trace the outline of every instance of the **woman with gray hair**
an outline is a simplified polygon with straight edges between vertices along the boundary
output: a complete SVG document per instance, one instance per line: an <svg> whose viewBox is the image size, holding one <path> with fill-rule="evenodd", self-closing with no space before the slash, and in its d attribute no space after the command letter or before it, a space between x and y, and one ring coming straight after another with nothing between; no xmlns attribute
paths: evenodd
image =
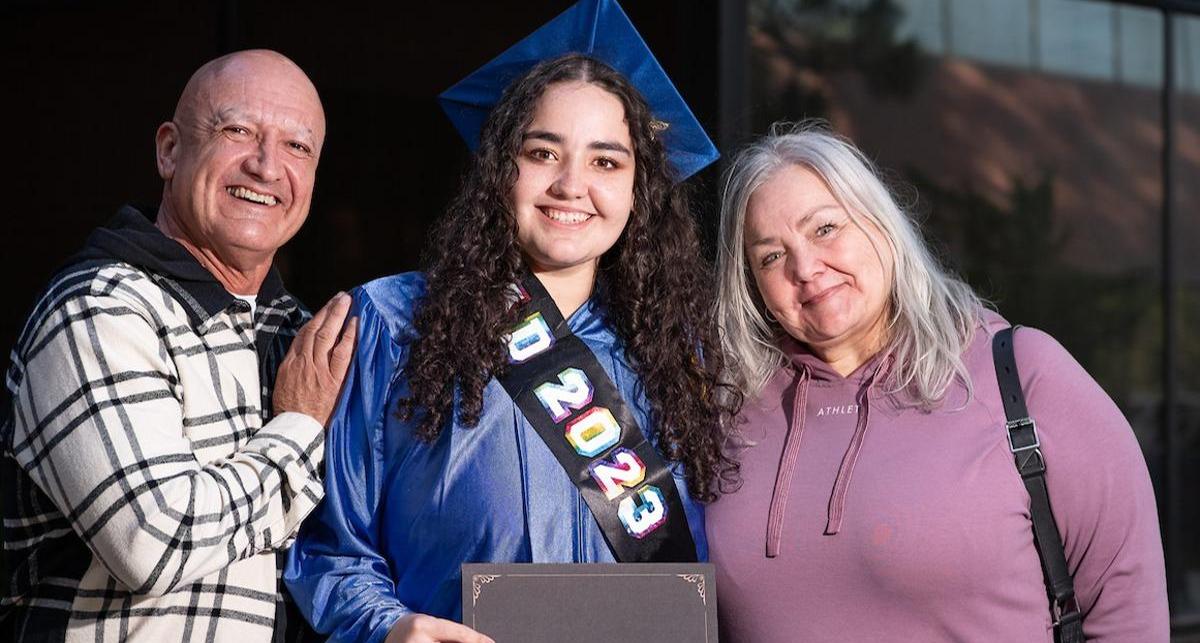
<svg viewBox="0 0 1200 643"><path fill-rule="evenodd" d="M749 395L739 420L743 487L708 509L707 528L712 561L717 565L724 641L1042 641L1079 636L1108 641L1167 641L1168 619L1164 567L1153 492L1142 455L1129 425L1111 399L1052 337L1028 327L1013 334L1007 321L986 308L969 286L942 268L863 154L844 139L811 124L776 130L739 153L726 172L720 233L718 310L729 352L741 359L733 375ZM1042 565L1055 585L1049 596Z"/></svg>

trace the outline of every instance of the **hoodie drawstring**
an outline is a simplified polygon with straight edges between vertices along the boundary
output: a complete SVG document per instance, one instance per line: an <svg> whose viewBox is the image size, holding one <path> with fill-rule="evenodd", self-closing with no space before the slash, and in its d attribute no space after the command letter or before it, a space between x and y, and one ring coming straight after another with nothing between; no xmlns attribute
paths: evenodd
<svg viewBox="0 0 1200 643"><path fill-rule="evenodd" d="M827 522L824 532L825 535L836 535L841 529L849 484L864 441L869 422L870 406L870 393L878 375L889 360L880 360L879 366L874 370L861 389L858 407L859 412L856 428L838 471L828 505Z"/></svg>
<svg viewBox="0 0 1200 643"><path fill-rule="evenodd" d="M799 377L795 387L791 422L786 437L768 511L766 542L766 557L772 558L777 556L780 544L783 520L791 480L798 457L805 422L808 388L810 377L808 368L801 365Z"/></svg>
<svg viewBox="0 0 1200 643"><path fill-rule="evenodd" d="M795 386L791 420L785 439L768 511L766 542L766 557L773 558L779 554L784 516L793 473L799 457L800 447L806 422L807 398L812 375L807 366L799 365L799 377ZM829 500L824 535L836 535L841 529L849 485L869 426L871 392L880 374L890 362L884 358L860 387L857 424L839 468Z"/></svg>

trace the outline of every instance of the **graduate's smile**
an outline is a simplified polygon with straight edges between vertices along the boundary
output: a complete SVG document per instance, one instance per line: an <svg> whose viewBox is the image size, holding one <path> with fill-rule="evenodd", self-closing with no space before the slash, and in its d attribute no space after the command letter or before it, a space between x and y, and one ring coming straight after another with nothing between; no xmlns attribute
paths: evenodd
<svg viewBox="0 0 1200 643"><path fill-rule="evenodd" d="M573 227L581 227L581 225L591 220L595 215L594 213L571 209L560 208L549 206L540 206L538 208L547 219L561 225Z"/></svg>

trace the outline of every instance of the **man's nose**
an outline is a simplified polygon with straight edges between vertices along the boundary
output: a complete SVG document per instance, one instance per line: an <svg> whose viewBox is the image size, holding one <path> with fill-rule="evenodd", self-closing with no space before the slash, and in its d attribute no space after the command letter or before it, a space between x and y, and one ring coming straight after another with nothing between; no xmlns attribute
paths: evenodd
<svg viewBox="0 0 1200 643"><path fill-rule="evenodd" d="M273 142L269 140L260 141L255 152L247 156L243 164L243 169L250 175L260 181L266 183L274 182L280 179L283 173L278 151L276 150Z"/></svg>

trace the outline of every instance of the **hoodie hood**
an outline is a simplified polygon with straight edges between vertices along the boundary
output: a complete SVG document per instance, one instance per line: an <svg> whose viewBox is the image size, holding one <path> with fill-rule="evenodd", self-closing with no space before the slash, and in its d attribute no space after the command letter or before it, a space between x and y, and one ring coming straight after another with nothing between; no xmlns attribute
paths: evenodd
<svg viewBox="0 0 1200 643"><path fill-rule="evenodd" d="M807 416L809 387L815 382L823 385L848 389L856 403L857 423L842 459L836 478L830 492L824 533L831 536L839 533L846 508L846 500L855 467L868 431L872 396L877 398L880 392L877 385L892 361L886 353L878 353L845 378L794 338L786 337L779 345L788 360L787 368L795 374L792 411L768 511L766 542L766 556L771 557L778 555L789 488L802 445Z"/></svg>
<svg viewBox="0 0 1200 643"><path fill-rule="evenodd" d="M225 310L237 300L184 246L163 234L153 223L157 207L125 205L108 222L91 233L80 252L68 259L64 269L86 264L125 263L136 267L146 272L183 302L193 323L199 326L215 315ZM260 304L271 304L283 297L290 298L276 270L272 268L262 285L256 299Z"/></svg>

